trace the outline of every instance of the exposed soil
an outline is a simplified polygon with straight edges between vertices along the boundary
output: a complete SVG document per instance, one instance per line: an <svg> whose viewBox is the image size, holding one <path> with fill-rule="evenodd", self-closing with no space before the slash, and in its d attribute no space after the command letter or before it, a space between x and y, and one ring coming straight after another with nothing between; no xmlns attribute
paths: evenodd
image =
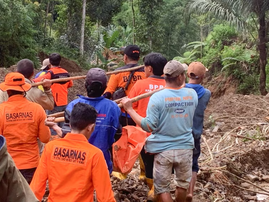
<svg viewBox="0 0 269 202"><path fill-rule="evenodd" d="M212 91L212 98L205 112L204 127L204 133L201 144L202 148L202 153L200 159L200 165L201 169L198 175L198 181L196 184L194 202L253 202L263 198L265 199L260 201L269 201L269 170L269 165L268 161L269 153L269 144L267 140L269 139L269 124L265 118L268 114L269 101L269 97L265 96L235 94L237 83L231 78L226 79L221 75L205 82L205 85ZM120 181L112 176L111 180L117 201L145 201L148 189L143 181L138 180L139 172L139 163L137 162L134 167L133 171L129 174L126 180ZM74 80L74 86L69 91L69 101L75 99L77 94L85 94L84 85L84 81L80 80ZM72 76L81 75L85 75L87 71L83 70L73 63L71 61L67 69ZM0 81L2 82L6 73L14 69L14 67L7 69L0 69ZM260 194L265 192L265 196ZM171 186L173 191L173 184Z"/></svg>

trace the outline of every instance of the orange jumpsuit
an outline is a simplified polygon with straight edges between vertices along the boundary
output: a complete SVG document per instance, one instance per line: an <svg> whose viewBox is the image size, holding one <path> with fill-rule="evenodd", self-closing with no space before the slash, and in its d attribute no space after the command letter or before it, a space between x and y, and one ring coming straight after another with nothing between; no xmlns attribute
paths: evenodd
<svg viewBox="0 0 269 202"><path fill-rule="evenodd" d="M40 163L35 173L30 186L38 199L41 200L45 192L47 178L48 179L50 193L48 198L48 202L56 201L59 202L88 202L93 201L93 192L96 191L98 202L115 202L115 201L111 185L109 173L107 167L102 151L96 147L88 143L88 141L84 135L68 133L64 138L52 141L46 145L40 161Z"/></svg>
<svg viewBox="0 0 269 202"><path fill-rule="evenodd" d="M38 145L37 138L39 138L41 142L46 143L50 140L50 133L49 129L45 124L46 115L44 110L39 104L28 101L23 95L13 95L5 102L0 105L0 132L6 139L7 145L7 149L14 161L18 169L29 169L37 167L39 162L39 150Z"/></svg>

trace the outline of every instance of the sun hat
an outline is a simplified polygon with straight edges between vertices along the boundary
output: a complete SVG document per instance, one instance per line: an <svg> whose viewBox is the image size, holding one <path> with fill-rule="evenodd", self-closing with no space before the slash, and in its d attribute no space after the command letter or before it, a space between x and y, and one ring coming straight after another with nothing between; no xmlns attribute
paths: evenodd
<svg viewBox="0 0 269 202"><path fill-rule="evenodd" d="M87 73L86 78L85 80L87 84L91 85L94 82L98 82L102 84L102 86L106 86L108 79L106 73L103 69L99 68L91 68Z"/></svg>
<svg viewBox="0 0 269 202"><path fill-rule="evenodd" d="M31 89L31 84L27 83L25 83L25 78L21 73L15 72L10 72L12 73L8 73L5 77L5 81L0 84L0 89L3 91L12 90L16 91L25 92Z"/></svg>
<svg viewBox="0 0 269 202"><path fill-rule="evenodd" d="M43 66L39 69L44 70L49 64L50 66L50 62L48 57L47 59L43 60L42 65Z"/></svg>
<svg viewBox="0 0 269 202"><path fill-rule="evenodd" d="M172 60L168 62L167 63L165 66L163 71L165 76L172 77L176 77L183 73L184 71L185 73L186 67L183 66L180 62L175 60Z"/></svg>
<svg viewBox="0 0 269 202"><path fill-rule="evenodd" d="M197 79L204 76L207 70L208 72L208 69L200 62L192 62L188 67L187 73L188 77L195 79Z"/></svg>

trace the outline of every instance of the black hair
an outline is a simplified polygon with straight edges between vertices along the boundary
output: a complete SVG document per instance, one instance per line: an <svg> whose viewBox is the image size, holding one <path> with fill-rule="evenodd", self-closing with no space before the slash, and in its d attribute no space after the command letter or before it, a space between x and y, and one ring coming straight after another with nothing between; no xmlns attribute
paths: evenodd
<svg viewBox="0 0 269 202"><path fill-rule="evenodd" d="M94 82L90 84L89 85L86 81L85 83L85 87L87 91L87 96L90 97L100 97L104 92L106 88L106 86L103 86L102 83L98 82Z"/></svg>
<svg viewBox="0 0 269 202"><path fill-rule="evenodd" d="M78 103L76 104L75 104L71 113L70 121L70 125L72 129L80 131L84 129L90 124L92 124L96 122L97 114L97 110L96 112L95 108L90 105L83 103Z"/></svg>
<svg viewBox="0 0 269 202"><path fill-rule="evenodd" d="M163 55L159 53L154 53L154 52L146 55L143 59L144 65L147 66L151 66L153 70L153 74L159 76L163 75L163 71L165 64L166 66L167 60Z"/></svg>
<svg viewBox="0 0 269 202"><path fill-rule="evenodd" d="M165 77L164 77L166 82L169 83L178 83L178 77L179 75L175 77L170 77L165 75ZM183 73L179 74L183 76L184 75L185 75L184 71Z"/></svg>
<svg viewBox="0 0 269 202"><path fill-rule="evenodd" d="M52 53L51 55L50 53L49 60L51 65L55 66L59 66L61 61L61 56L57 53Z"/></svg>
<svg viewBox="0 0 269 202"><path fill-rule="evenodd" d="M25 78L30 79L30 78L33 74L34 70L34 65L32 61L28 59L24 59L20 60L17 64L17 72L22 73L20 74L24 75Z"/></svg>
<svg viewBox="0 0 269 202"><path fill-rule="evenodd" d="M130 59L128 60L134 61L138 61L139 60L139 56L137 57L138 56L133 56L125 55Z"/></svg>

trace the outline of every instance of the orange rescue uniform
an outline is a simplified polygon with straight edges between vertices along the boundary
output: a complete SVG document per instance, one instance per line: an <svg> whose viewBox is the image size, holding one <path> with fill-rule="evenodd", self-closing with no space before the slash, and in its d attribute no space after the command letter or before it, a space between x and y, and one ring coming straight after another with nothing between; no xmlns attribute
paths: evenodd
<svg viewBox="0 0 269 202"><path fill-rule="evenodd" d="M114 93L116 89L120 87L125 88L127 82L130 74L132 72L121 72L123 73L113 74L111 75L108 83L105 92L109 92L112 94ZM126 95L128 95L131 89L138 80L146 79L144 69L143 67L135 71L126 91L125 90ZM123 67L121 67L115 70L120 70L129 68L137 66L137 64L128 64Z"/></svg>
<svg viewBox="0 0 269 202"><path fill-rule="evenodd" d="M47 178L48 179L50 192L48 199L49 202L55 201L60 202L89 202L93 201L93 194L95 189L98 202L115 202L114 196L106 163L102 151L96 147L88 143L88 141L84 135L68 133L64 138L52 141L46 145L41 158L40 163L35 173L30 186L38 199L41 200L45 192Z"/></svg>
<svg viewBox="0 0 269 202"><path fill-rule="evenodd" d="M63 106L68 104L68 91L67 89L73 86L73 81L71 80L66 82L52 83L51 88L56 106ZM33 80L34 82L38 82L42 80L43 79L53 79L70 77L69 73L64 69L60 67L52 67L52 68L48 70L48 72L44 75L40 76Z"/></svg>
<svg viewBox="0 0 269 202"><path fill-rule="evenodd" d="M133 87L128 95L129 98L132 98L145 93L162 88L164 88L165 84L165 81L163 77L157 76L151 76L141 81L137 81ZM133 103L133 108L140 116L145 117L146 117L146 112L148 104L150 97L146 97L148 98L145 98Z"/></svg>
<svg viewBox="0 0 269 202"><path fill-rule="evenodd" d="M46 115L44 110L39 104L28 101L23 95L13 95L7 101L0 104L0 132L6 139L7 145L7 149L14 161L18 169L28 169L37 167L39 162L39 150L38 145L37 138L39 138L41 142L46 143L50 140L50 130L45 124Z"/></svg>

